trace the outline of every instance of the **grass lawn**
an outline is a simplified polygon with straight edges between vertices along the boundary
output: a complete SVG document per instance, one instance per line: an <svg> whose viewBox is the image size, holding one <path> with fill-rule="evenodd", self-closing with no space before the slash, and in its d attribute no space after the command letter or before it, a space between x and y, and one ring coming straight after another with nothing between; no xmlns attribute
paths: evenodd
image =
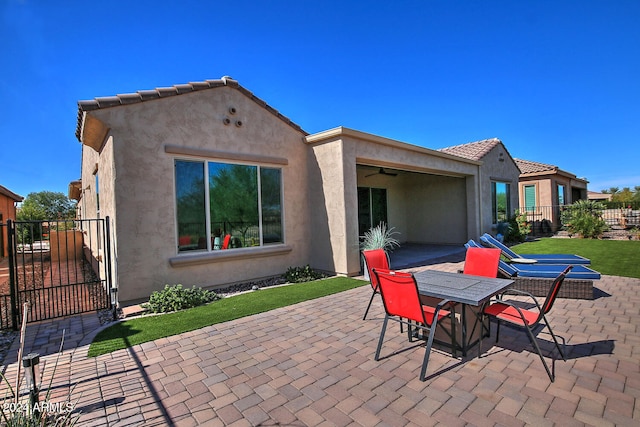
<svg viewBox="0 0 640 427"><path fill-rule="evenodd" d="M88 350L88 356L93 357L161 338L171 336L185 332L290 305L367 285L367 281L344 277L335 277L316 281L279 287L267 288L219 300L207 305L172 313L155 316L146 316L117 323L101 332L95 337Z"/></svg>
<svg viewBox="0 0 640 427"><path fill-rule="evenodd" d="M519 254L576 254L591 260L591 268L602 274L636 278L640 278L640 241L582 239L550 238L542 238L535 241L514 246L510 249Z"/></svg>

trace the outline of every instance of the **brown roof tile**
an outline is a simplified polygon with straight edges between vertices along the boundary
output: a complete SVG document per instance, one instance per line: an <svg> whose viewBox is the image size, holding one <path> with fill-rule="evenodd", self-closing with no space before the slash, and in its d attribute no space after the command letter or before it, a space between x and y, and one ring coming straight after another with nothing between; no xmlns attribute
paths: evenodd
<svg viewBox="0 0 640 427"><path fill-rule="evenodd" d="M558 172L558 167L553 165L537 162L519 159L514 159L522 174L526 174L530 173L553 172Z"/></svg>
<svg viewBox="0 0 640 427"><path fill-rule="evenodd" d="M474 160L480 160L497 145L503 143L497 138L492 138L479 141L444 148L437 150L445 153L469 159Z"/></svg>

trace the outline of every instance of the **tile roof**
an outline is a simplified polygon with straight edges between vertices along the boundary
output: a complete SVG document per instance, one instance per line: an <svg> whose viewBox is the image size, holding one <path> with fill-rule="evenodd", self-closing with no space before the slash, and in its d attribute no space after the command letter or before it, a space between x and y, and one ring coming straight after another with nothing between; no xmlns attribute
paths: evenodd
<svg viewBox="0 0 640 427"><path fill-rule="evenodd" d="M19 202L23 201L23 197L16 194L9 190L5 187L1 185L0 186L0 194L1 194L17 202Z"/></svg>
<svg viewBox="0 0 640 427"><path fill-rule="evenodd" d="M478 141L444 148L437 150L445 153L469 159L474 160L480 160L497 145L502 144L501 139L495 138Z"/></svg>
<svg viewBox="0 0 640 427"><path fill-rule="evenodd" d="M556 172L560 169L557 166L531 161L519 159L514 159L517 165L523 174L533 173L552 172Z"/></svg>
<svg viewBox="0 0 640 427"><path fill-rule="evenodd" d="M192 82L185 84L180 84L170 87L158 88L151 90L142 90L135 93L121 94L113 96L95 98L92 100L84 100L78 101L78 108L76 136L79 141L81 140L81 133L84 117L84 112L113 107L132 104L174 96L192 92L226 86L232 87L237 89L258 104L305 135L309 135L302 128L280 113L274 108L245 88L240 85L237 81L228 76L223 76L222 78L214 80L207 80L200 82Z"/></svg>

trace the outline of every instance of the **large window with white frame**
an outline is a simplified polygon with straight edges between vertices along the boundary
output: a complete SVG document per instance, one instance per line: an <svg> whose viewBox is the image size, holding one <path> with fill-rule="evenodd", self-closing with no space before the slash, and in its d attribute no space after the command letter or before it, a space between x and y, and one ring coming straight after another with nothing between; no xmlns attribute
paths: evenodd
<svg viewBox="0 0 640 427"><path fill-rule="evenodd" d="M284 242L283 227L282 188L282 169L263 166L194 160L175 159L175 182L177 229L177 244L178 252L215 250L262 246Z"/></svg>
<svg viewBox="0 0 640 427"><path fill-rule="evenodd" d="M491 183L492 209L492 223L495 224L508 221L511 210L510 201L510 184L505 182L494 181Z"/></svg>

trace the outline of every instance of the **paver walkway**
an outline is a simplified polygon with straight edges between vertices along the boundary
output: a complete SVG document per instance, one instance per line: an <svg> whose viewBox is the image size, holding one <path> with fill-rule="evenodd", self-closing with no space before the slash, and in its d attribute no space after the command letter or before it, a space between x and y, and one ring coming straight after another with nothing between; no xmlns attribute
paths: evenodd
<svg viewBox="0 0 640 427"><path fill-rule="evenodd" d="M524 334L503 327L499 345L492 339L484 340L483 357L478 359L474 348L466 359L454 359L439 350L431 355L427 382L419 382L418 373L424 352L422 346L409 347L404 336L391 329L382 351L386 358L376 363L373 359L383 312L380 298L376 298L366 322L361 317L371 292L369 286L167 338L94 358L85 357L93 332L86 331L96 325L79 315L86 335L64 353L53 383L53 401L60 400L72 386L77 409L82 411L79 425L104 426L247 426L270 425L312 426L495 425L627 426L640 424L640 294L640 280L607 276L598 281L599 297L593 301L559 299L550 316L555 331L567 340L568 360L556 362L556 382L551 384L536 353L531 350ZM28 329L55 340L52 329L32 326ZM427 268L455 271L461 264L438 264ZM31 347L44 349L47 364L54 358L47 346L40 348L37 337ZM13 363L6 371L10 377L16 368Z"/></svg>

